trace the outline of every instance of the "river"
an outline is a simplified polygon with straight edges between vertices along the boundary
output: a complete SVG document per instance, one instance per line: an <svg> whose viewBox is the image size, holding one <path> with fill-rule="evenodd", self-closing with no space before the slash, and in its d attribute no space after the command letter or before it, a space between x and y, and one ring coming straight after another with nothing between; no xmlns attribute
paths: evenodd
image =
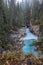
<svg viewBox="0 0 43 65"><path fill-rule="evenodd" d="M23 46L22 51L24 54L31 53L35 54L33 55L38 55L38 53L33 49L36 47L32 46L29 45L33 43L33 40L37 40L39 38L37 36L30 32L29 28L25 28L25 30L26 36L22 38L21 39L25 45Z"/></svg>

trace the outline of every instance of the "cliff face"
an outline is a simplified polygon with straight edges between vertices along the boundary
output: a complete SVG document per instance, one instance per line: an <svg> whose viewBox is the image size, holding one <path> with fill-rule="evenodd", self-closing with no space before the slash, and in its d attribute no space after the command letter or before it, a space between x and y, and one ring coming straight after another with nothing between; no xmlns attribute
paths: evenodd
<svg viewBox="0 0 43 65"><path fill-rule="evenodd" d="M39 36L41 36L42 38L43 34L43 25L31 25L30 27L30 31L36 35Z"/></svg>
<svg viewBox="0 0 43 65"><path fill-rule="evenodd" d="M39 36L40 32L40 26L38 25L34 25L30 26L30 31L38 36Z"/></svg>

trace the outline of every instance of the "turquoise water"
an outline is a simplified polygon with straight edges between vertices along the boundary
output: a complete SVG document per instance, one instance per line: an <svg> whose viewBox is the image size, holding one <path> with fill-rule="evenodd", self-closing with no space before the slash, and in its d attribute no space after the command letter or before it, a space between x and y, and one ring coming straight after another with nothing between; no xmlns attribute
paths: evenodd
<svg viewBox="0 0 43 65"><path fill-rule="evenodd" d="M37 40L38 38L36 35L32 34L28 28L25 29L26 37L20 39L25 43L23 44L25 44L22 49L22 51L24 54L31 53L37 54L38 53L34 51L35 46L34 48L34 46L31 46L29 45L33 43L33 40Z"/></svg>
<svg viewBox="0 0 43 65"><path fill-rule="evenodd" d="M30 46L31 43L32 45L33 40L25 40L23 41L25 45L22 49L24 54L25 53L31 53L32 51L32 54L34 50L34 46Z"/></svg>

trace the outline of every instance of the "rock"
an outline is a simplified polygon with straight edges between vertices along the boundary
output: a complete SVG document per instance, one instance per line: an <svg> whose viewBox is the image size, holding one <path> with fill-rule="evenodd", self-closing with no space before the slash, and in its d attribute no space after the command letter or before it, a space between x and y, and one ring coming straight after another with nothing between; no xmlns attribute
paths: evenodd
<svg viewBox="0 0 43 65"><path fill-rule="evenodd" d="M40 25L34 25L30 26L30 31L31 31L38 36L39 36L40 32Z"/></svg>
<svg viewBox="0 0 43 65"><path fill-rule="evenodd" d="M16 34L12 34L11 33L10 38L17 38L17 35Z"/></svg>

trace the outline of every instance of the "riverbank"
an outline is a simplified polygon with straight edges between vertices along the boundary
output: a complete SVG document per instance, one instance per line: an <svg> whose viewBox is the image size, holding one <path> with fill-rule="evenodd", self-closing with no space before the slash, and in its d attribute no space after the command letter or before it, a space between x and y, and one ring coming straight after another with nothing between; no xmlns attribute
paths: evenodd
<svg viewBox="0 0 43 65"><path fill-rule="evenodd" d="M1 54L0 55L0 65L43 65L43 59L41 57L37 57L31 54L23 55L22 52L18 52L16 51L14 52L15 51L7 53Z"/></svg>
<svg viewBox="0 0 43 65"><path fill-rule="evenodd" d="M5 48L4 48L0 46L0 53L3 53L3 52L9 52L9 51L13 51L14 50L14 51L17 50L18 51L18 50L21 50L24 45L22 41L19 40L21 37L24 36L24 33L22 32L23 34L21 34L21 31L17 30L17 31L14 31L12 30L9 35L9 34L5 37L5 42L6 42L7 46L5 46ZM7 44L7 42L9 43ZM7 47L8 46L8 47Z"/></svg>

